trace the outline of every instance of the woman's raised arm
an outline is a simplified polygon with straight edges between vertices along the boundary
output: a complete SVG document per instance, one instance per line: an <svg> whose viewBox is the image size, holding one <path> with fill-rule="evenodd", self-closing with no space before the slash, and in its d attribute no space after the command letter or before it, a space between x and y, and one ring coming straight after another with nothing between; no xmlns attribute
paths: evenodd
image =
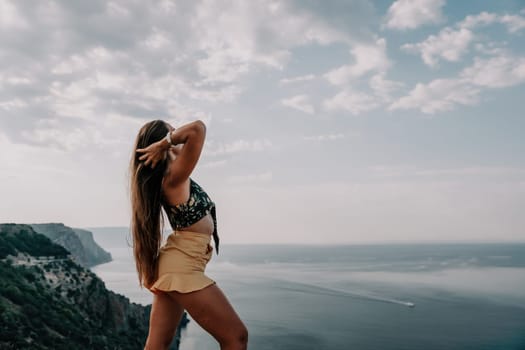
<svg viewBox="0 0 525 350"><path fill-rule="evenodd" d="M200 157L204 143L206 132L206 126L200 119L195 121L185 124L178 128L174 128L168 124L170 131L171 144L166 138L160 140L143 149L137 149L136 151L143 154L139 158L146 165L151 164L153 169L159 161L166 159L168 150L172 145L183 144L183 146L177 157L169 165L168 176L165 181L167 181L169 186L174 186L185 181L190 176Z"/></svg>

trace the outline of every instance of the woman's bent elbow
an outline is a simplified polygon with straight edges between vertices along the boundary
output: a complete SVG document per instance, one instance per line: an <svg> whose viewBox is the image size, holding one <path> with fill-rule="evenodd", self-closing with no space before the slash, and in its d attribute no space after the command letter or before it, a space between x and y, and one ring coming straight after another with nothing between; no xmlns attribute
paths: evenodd
<svg viewBox="0 0 525 350"><path fill-rule="evenodd" d="M206 126L204 122L202 120L198 119L194 121L194 125L195 129L199 132L205 133L206 131Z"/></svg>

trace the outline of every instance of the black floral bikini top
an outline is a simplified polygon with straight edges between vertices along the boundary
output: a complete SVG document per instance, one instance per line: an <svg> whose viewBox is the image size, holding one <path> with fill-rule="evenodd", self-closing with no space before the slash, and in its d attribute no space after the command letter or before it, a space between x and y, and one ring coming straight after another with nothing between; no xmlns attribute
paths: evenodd
<svg viewBox="0 0 525 350"><path fill-rule="evenodd" d="M190 176L190 194L187 202L176 205L170 205L164 200L161 202L167 214L168 219L171 225L174 230L180 229L189 226L198 221L209 213L211 213L214 224L213 236L216 250L218 255L219 243L219 239L217 229L216 209L215 204L199 184L197 184Z"/></svg>

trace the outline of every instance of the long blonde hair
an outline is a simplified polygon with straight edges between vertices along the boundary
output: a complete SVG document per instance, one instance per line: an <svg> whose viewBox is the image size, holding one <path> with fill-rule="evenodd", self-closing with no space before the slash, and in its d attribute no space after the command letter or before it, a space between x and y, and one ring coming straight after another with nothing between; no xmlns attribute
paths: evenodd
<svg viewBox="0 0 525 350"><path fill-rule="evenodd" d="M157 141L161 140L169 130L165 122L161 120L154 120L142 126L137 135L130 164L130 184L129 182L131 205L131 222L130 227L133 240L133 250L140 286L151 287L155 280L157 271L157 262L162 236L162 231L164 224L161 201L162 189L162 181L167 165L167 160L163 160L157 163L153 170L150 166L146 166L138 159L142 154L135 151L139 148L144 148Z"/></svg>

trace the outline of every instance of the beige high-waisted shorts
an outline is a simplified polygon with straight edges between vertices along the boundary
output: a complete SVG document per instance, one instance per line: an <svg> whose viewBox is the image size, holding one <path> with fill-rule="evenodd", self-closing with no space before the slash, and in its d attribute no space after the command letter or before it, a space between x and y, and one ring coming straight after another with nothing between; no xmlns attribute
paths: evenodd
<svg viewBox="0 0 525 350"><path fill-rule="evenodd" d="M177 291L182 293L186 293L202 289L216 282L204 274L205 268L212 256L213 248L211 244L211 235L191 231L175 230L169 235L165 244L161 247L158 262L158 270L157 279L150 289L154 293L161 291Z"/></svg>

